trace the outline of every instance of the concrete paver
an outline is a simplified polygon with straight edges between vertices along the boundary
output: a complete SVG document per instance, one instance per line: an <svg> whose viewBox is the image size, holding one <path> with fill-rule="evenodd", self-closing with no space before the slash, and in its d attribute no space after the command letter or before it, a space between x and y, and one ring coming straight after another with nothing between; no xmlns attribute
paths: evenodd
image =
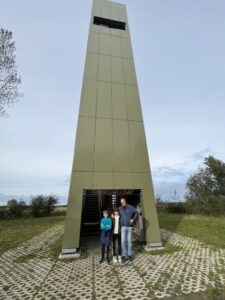
<svg viewBox="0 0 225 300"><path fill-rule="evenodd" d="M99 238L83 238L82 243L83 255L78 259L71 261L54 261L49 254L49 249L63 233L63 225L58 225L25 242L18 247L10 250L0 256L0 299L81 299L101 299L125 300L134 299L142 300L153 299L160 299L177 295L182 295L206 291L207 287L225 286L225 249L216 249L197 240L161 229L162 238L167 240L172 245L181 247L179 251L157 255L135 250L135 258L132 264L99 264L100 256ZM24 256L28 258L23 260Z"/></svg>

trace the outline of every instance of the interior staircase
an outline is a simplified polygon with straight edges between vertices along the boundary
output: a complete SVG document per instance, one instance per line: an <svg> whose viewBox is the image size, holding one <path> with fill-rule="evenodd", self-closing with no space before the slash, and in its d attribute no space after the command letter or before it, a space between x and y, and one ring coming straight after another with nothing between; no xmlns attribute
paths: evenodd
<svg viewBox="0 0 225 300"><path fill-rule="evenodd" d="M100 198L99 191L85 190L83 196L83 210L82 214L81 235L84 236L88 236L99 235L100 231L100 221L101 215Z"/></svg>

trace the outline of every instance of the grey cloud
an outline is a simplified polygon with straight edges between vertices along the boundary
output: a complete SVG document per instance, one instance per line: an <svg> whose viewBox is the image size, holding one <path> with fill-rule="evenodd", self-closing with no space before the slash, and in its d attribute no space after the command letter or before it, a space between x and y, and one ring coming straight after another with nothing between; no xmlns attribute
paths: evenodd
<svg viewBox="0 0 225 300"><path fill-rule="evenodd" d="M190 155L186 156L184 163L185 164L200 162L202 162L206 156L211 155L209 154L214 155L215 153L215 152L209 148L206 148L197 152L195 152Z"/></svg>
<svg viewBox="0 0 225 300"><path fill-rule="evenodd" d="M155 168L153 172L155 176L171 176L169 177L174 176L174 177L181 176L185 176L186 174L185 170L184 170L180 168L174 168L167 166L163 166L161 167Z"/></svg>
<svg viewBox="0 0 225 300"><path fill-rule="evenodd" d="M181 177L185 178L187 177L197 169L197 165L198 165L202 164L205 157L209 155L214 155L215 153L210 148L206 148L204 149L193 153L185 157L183 163L177 164L177 166L175 167L165 166L167 165L158 167L153 170L153 173L155 177L170 177L171 179L174 177Z"/></svg>

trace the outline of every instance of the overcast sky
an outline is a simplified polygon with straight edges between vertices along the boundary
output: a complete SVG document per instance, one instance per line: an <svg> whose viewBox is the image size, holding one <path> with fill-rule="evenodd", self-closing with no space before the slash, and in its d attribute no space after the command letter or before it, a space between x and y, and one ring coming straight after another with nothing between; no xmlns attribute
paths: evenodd
<svg viewBox="0 0 225 300"><path fill-rule="evenodd" d="M176 189L179 199L183 199L185 181L203 162L204 157L211 154L225 162L225 0L121 0L127 7L144 120L151 166L156 195L169 199ZM0 0L0 27L11 30L15 39L18 70L23 79L19 90L25 94L21 101L8 110L10 117L6 119L0 119L0 205L13 197L28 199L30 195L54 193L63 203L67 201L79 105L92 3L92 0L40 0L36 1L24 0Z"/></svg>

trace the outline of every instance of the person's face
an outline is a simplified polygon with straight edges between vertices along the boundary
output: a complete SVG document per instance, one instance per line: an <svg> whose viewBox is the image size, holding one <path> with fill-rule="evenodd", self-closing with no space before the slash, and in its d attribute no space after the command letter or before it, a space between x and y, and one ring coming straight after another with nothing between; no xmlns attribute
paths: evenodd
<svg viewBox="0 0 225 300"><path fill-rule="evenodd" d="M119 216L119 212L117 211L116 210L114 214L116 215L114 216Z"/></svg>
<svg viewBox="0 0 225 300"><path fill-rule="evenodd" d="M105 219L106 218L108 217L108 213L104 213L103 215Z"/></svg>
<svg viewBox="0 0 225 300"><path fill-rule="evenodd" d="M126 201L123 197L120 201L122 206L124 207L126 205Z"/></svg>

